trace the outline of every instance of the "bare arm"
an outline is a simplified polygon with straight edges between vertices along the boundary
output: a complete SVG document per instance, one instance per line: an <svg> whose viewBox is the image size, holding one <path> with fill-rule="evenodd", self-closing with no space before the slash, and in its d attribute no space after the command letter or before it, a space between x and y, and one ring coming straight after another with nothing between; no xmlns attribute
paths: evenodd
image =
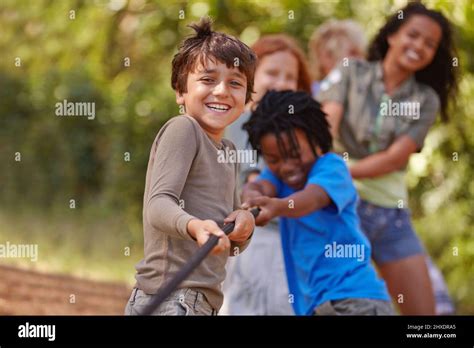
<svg viewBox="0 0 474 348"><path fill-rule="evenodd" d="M295 218L304 216L314 211L324 208L331 203L331 199L327 194L319 185L309 184L304 189L284 198L273 198L265 196L258 196L249 199L246 203L249 207L258 206L261 210L256 220L256 225L261 226L265 225L272 219L278 216L291 217Z"/></svg>
<svg viewBox="0 0 474 348"><path fill-rule="evenodd" d="M412 140L407 134L400 137L387 149L368 156L362 159L350 167L350 171L353 178L371 178L384 175L401 169L407 164L411 154L416 152L418 147L414 140Z"/></svg>
<svg viewBox="0 0 474 348"><path fill-rule="evenodd" d="M315 211L323 208L327 206L331 203L331 200L327 193L319 185L309 184L304 189L284 198L279 199L277 213L278 216L291 217L295 218L304 216Z"/></svg>
<svg viewBox="0 0 474 348"><path fill-rule="evenodd" d="M410 155L416 152L418 147L415 141L408 136L404 135L397 139L387 150L381 151L363 158L355 164L351 166L350 171L353 178L370 178L380 176L402 169L408 162ZM323 110L327 115L327 119L331 127L331 134L336 140L338 137L339 127L343 114L343 106L337 102L330 101L323 103Z"/></svg>

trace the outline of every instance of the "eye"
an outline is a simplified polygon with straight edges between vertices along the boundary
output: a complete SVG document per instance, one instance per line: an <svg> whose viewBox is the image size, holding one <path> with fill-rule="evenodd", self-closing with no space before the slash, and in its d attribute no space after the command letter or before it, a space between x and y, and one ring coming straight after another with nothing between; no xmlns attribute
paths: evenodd
<svg viewBox="0 0 474 348"><path fill-rule="evenodd" d="M268 75L274 77L278 75L278 71L277 70L273 70L273 69L271 70L267 70L266 73Z"/></svg>
<svg viewBox="0 0 474 348"><path fill-rule="evenodd" d="M238 81L234 80L233 79L230 83L232 86L243 87L243 84Z"/></svg>
<svg viewBox="0 0 474 348"><path fill-rule="evenodd" d="M278 163L279 161L279 160L274 158L270 158L266 157L265 160L266 163L270 165L273 165Z"/></svg>
<svg viewBox="0 0 474 348"><path fill-rule="evenodd" d="M214 82L215 81L211 78L208 77L204 77L199 80L203 82L206 84L210 84Z"/></svg>

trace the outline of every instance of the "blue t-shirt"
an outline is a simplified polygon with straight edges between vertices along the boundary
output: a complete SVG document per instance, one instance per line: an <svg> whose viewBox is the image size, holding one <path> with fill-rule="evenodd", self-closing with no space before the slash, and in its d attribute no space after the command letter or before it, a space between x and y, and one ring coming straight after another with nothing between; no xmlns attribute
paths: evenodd
<svg viewBox="0 0 474 348"><path fill-rule="evenodd" d="M348 169L342 158L333 153L327 153L318 158L310 170L306 184L315 184L321 187L333 201L330 205L300 218L280 217L280 229L289 290L296 315L311 315L317 306L329 300L352 298L366 298L382 300L390 300L384 282L378 278L370 260L370 244L361 231L356 210L358 197ZM276 188L278 198L283 198L297 192L279 179L266 167L260 175L259 180L269 180Z"/></svg>

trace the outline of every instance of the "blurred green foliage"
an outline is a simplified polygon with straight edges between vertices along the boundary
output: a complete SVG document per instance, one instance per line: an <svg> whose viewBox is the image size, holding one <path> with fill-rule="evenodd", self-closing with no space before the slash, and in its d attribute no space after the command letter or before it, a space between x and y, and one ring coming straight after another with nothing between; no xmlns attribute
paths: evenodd
<svg viewBox="0 0 474 348"><path fill-rule="evenodd" d="M235 35L250 45L262 34L280 32L291 33L306 49L308 40L316 27L329 18L355 18L365 29L370 40L389 14L404 5L403 1L372 0L332 1L255 0L163 1L130 0L92 1L68 0L3 0L0 5L0 180L2 188L0 199L0 236L4 239L42 242L51 262L69 262L74 253L81 260L93 259L112 274L120 273L119 278L130 279L133 275L133 264L140 259L142 242L141 209L144 181L150 146L161 125L178 112L170 82L170 62L179 42L191 31L185 26L208 13L215 21L215 29ZM411 206L416 227L431 254L444 273L460 313L474 313L474 184L473 180L474 88L474 6L471 0L427 1L427 5L441 10L454 22L462 77L458 108L452 111L450 124L433 126L422 153L412 156L408 180L411 192ZM65 99L69 101L95 102L96 118L90 121L85 117L56 117L54 104ZM72 269L91 266L78 260L72 263ZM129 258L122 251L127 247L134 251ZM77 209L70 209L70 199L75 199ZM19 152L22 161L14 161ZM127 152L131 161L124 160ZM114 272L121 267L123 272Z"/></svg>

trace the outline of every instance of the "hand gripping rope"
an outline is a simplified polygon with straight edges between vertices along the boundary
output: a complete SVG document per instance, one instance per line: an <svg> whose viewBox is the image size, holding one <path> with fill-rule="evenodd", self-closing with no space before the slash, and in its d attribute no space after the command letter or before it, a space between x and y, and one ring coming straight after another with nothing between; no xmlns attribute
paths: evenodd
<svg viewBox="0 0 474 348"><path fill-rule="evenodd" d="M205 258L218 243L219 237L215 235L211 235L205 244L203 245L198 250L176 274L172 279L161 288L158 291L156 295L155 294L146 309L143 311L142 315L150 315L179 285L184 280L190 275L193 271ZM228 236L233 230L235 226L235 222L230 222L223 226L222 231ZM255 219L258 215L261 209L255 208L250 211Z"/></svg>

